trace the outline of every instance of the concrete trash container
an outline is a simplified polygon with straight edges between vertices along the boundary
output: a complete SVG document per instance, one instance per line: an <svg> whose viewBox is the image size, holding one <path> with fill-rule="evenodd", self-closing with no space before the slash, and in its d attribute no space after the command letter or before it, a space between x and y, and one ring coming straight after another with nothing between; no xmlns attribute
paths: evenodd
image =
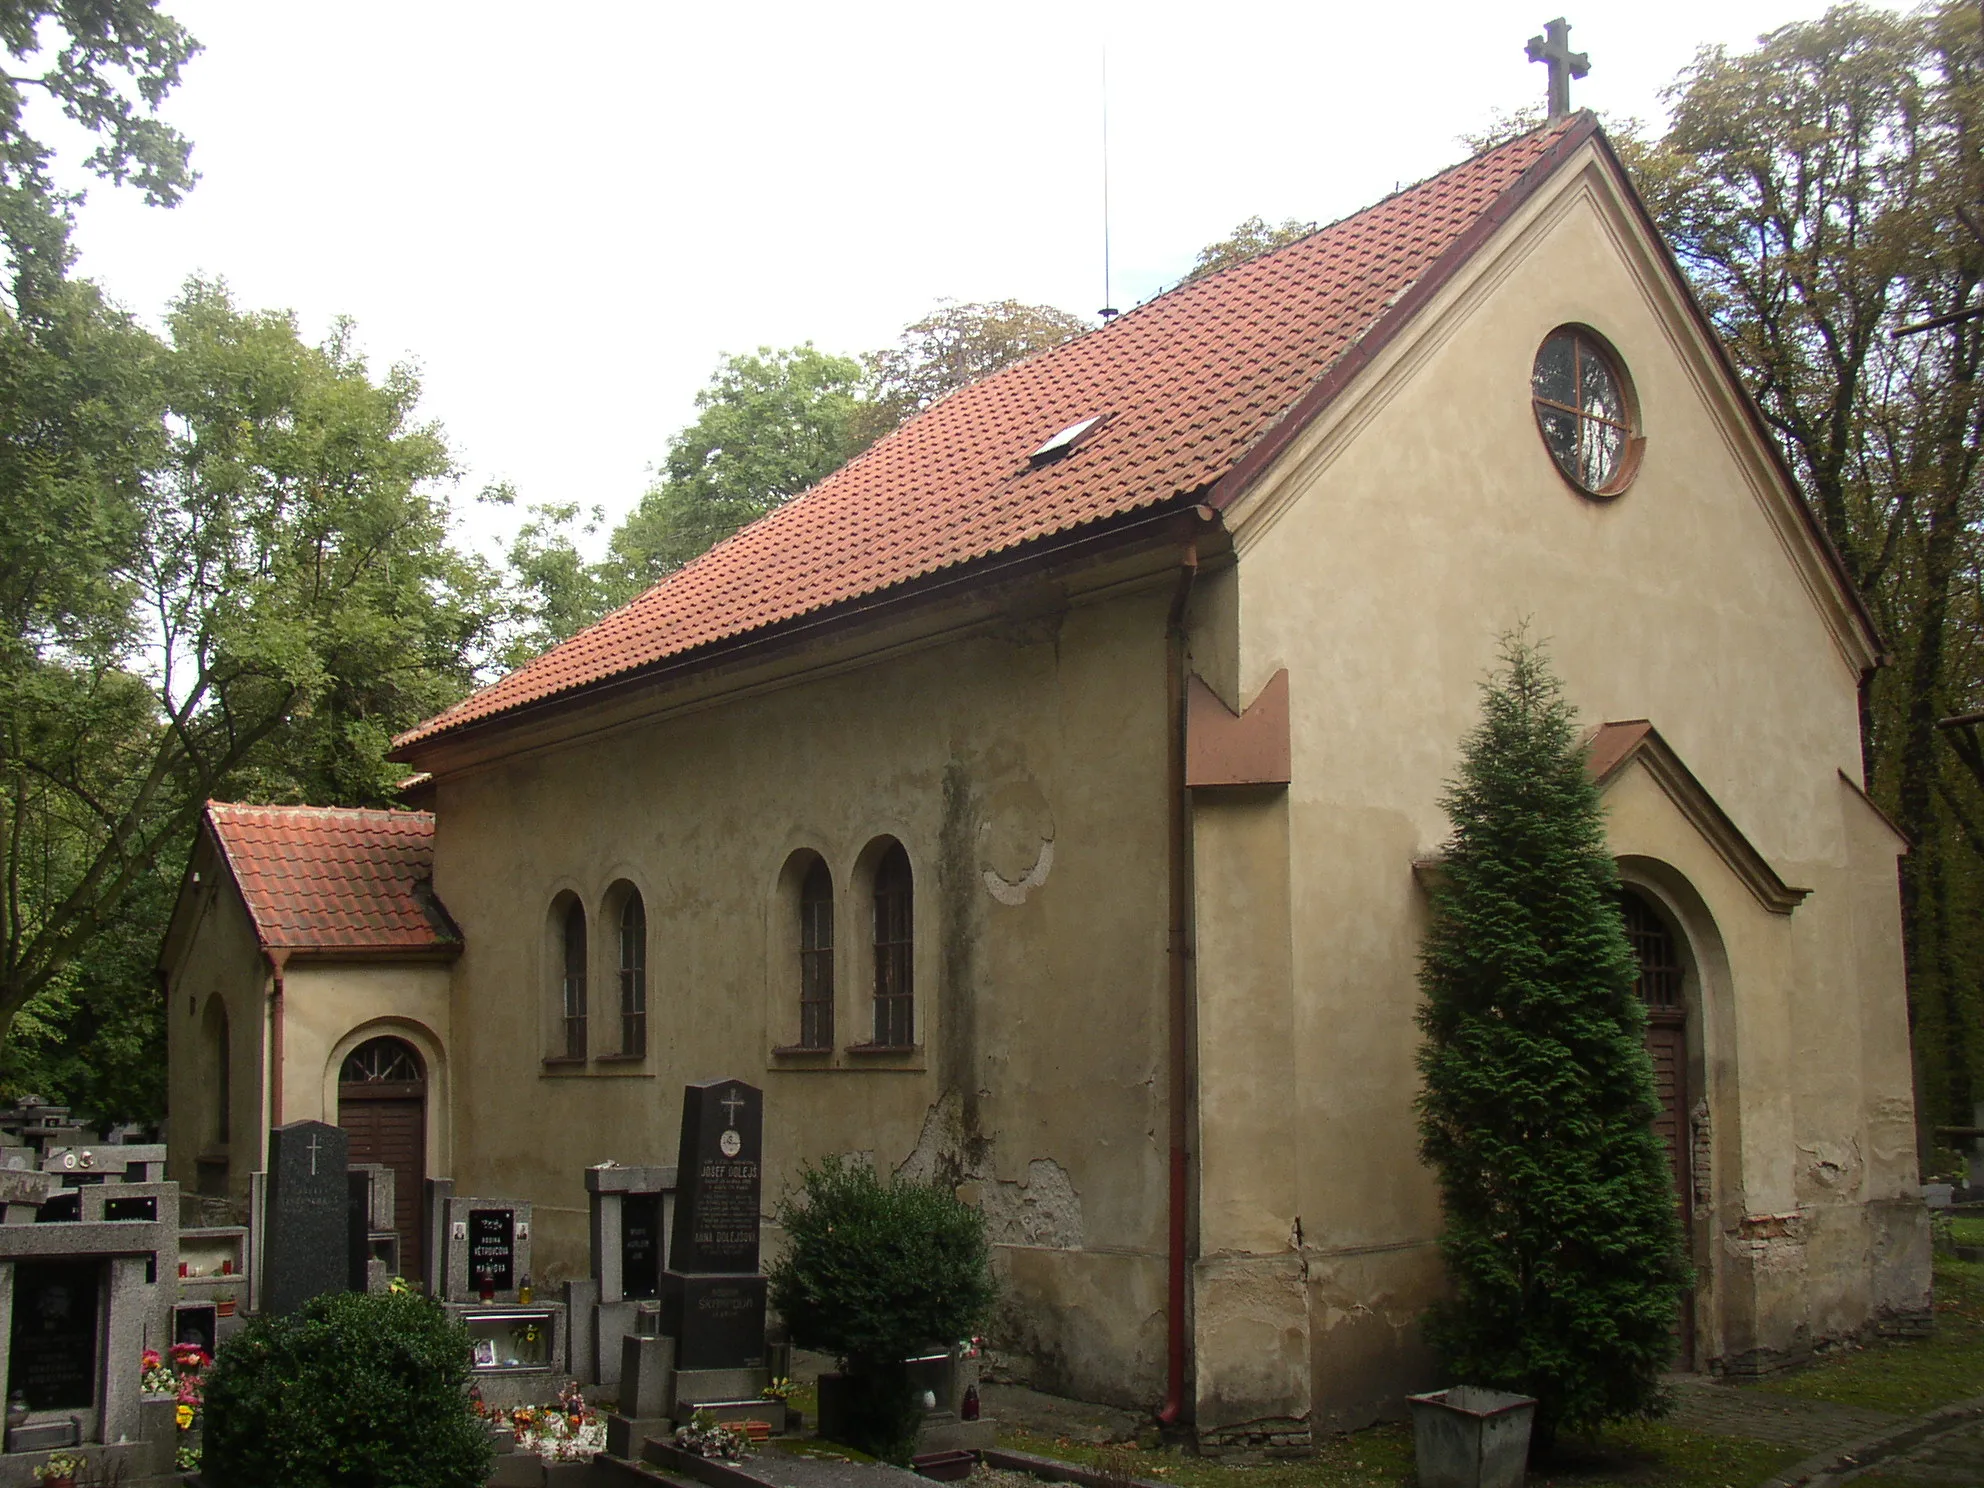
<svg viewBox="0 0 1984 1488"><path fill-rule="evenodd" d="M1417 1477L1420 1488L1523 1488L1535 1402L1531 1397L1477 1387L1457 1386L1451 1389L1408 1397L1414 1421Z"/></svg>

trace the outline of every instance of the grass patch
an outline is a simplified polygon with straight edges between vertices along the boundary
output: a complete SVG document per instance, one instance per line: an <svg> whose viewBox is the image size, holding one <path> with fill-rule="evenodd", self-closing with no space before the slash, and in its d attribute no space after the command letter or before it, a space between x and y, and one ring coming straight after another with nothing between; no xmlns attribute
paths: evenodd
<svg viewBox="0 0 1984 1488"><path fill-rule="evenodd" d="M1935 1331L1931 1338L1872 1342L1835 1351L1797 1373L1754 1386L1758 1390L1804 1400L1916 1415L1984 1392L1984 1266L1941 1257L1935 1260Z"/></svg>
<svg viewBox="0 0 1984 1488"><path fill-rule="evenodd" d="M1962 1214L1949 1216L1945 1221L1952 1241L1957 1244L1971 1246L1984 1246L1984 1215Z"/></svg>
<svg viewBox="0 0 1984 1488"><path fill-rule="evenodd" d="M1120 1471L1184 1488L1412 1488L1416 1483L1411 1429L1403 1423L1386 1423L1353 1433L1325 1438L1312 1458L1247 1465L1192 1456L1173 1449L1104 1448L1020 1432L1001 1432L1001 1442L1011 1448L1095 1467L1106 1452ZM1564 1441L1552 1461L1531 1469L1527 1482L1534 1488L1594 1488L1598 1485L1629 1484L1637 1488L1744 1488L1768 1478L1806 1455L1801 1449L1699 1434L1661 1423L1631 1423L1607 1432L1599 1441Z"/></svg>

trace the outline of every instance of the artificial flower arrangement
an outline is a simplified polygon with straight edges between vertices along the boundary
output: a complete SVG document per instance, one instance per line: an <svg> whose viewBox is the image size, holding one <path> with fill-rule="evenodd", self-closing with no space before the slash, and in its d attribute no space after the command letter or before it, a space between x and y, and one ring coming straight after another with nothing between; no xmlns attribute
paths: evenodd
<svg viewBox="0 0 1984 1488"><path fill-rule="evenodd" d="M477 1415L488 1421L509 1424L519 1451L533 1452L547 1462L584 1462L605 1449L605 1422L586 1401L576 1379L563 1386L556 1404L536 1407L523 1406L508 1410L484 1404L478 1387L470 1386L470 1404Z"/></svg>
<svg viewBox="0 0 1984 1488"><path fill-rule="evenodd" d="M142 1354L141 1391L147 1395L171 1395L177 1392L178 1380L173 1370L166 1366L160 1354L155 1349L145 1348Z"/></svg>
<svg viewBox="0 0 1984 1488"><path fill-rule="evenodd" d="M677 1428L674 1434L674 1446L696 1456L740 1463L749 1458L746 1434L719 1423L710 1411L698 1409L688 1424Z"/></svg>
<svg viewBox="0 0 1984 1488"><path fill-rule="evenodd" d="M798 1390L798 1386L788 1377L780 1376L770 1381L761 1392L761 1398L769 1400L786 1401Z"/></svg>
<svg viewBox="0 0 1984 1488"><path fill-rule="evenodd" d="M56 1451L45 1462L33 1468L33 1475L37 1480L49 1485L72 1483L85 1465L85 1458L62 1451Z"/></svg>

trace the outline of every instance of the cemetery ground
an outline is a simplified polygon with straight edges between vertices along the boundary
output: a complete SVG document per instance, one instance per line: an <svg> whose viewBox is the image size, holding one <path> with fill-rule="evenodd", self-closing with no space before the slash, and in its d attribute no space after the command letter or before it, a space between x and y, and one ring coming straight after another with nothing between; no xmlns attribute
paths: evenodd
<svg viewBox="0 0 1984 1488"><path fill-rule="evenodd" d="M1821 1453L1840 1450L1943 1407L1984 1396L1984 1264L1939 1257L1936 1263L1936 1326L1932 1337L1873 1342L1831 1353L1799 1372L1761 1384L1738 1386L1677 1377L1677 1410L1663 1421L1621 1424L1594 1440L1566 1439L1553 1461L1538 1464L1529 1475L1530 1488L1594 1488L1615 1483L1640 1488L1756 1488ZM1158 1445L1149 1434L1136 1443L1106 1441L1112 1423L1029 1404L1026 1392L995 1386L987 1391L987 1412L1002 1421L1001 1445L1100 1469L1111 1477L1140 1478L1185 1488L1407 1488L1415 1482L1410 1426L1396 1423L1323 1439L1312 1457L1285 1460L1196 1457ZM1984 1424L1973 1423L1893 1454L1851 1479L1870 1488L1975 1488L1984 1482ZM1977 1236L1957 1235L1957 1243L1984 1245L1984 1220L1976 1220Z"/></svg>

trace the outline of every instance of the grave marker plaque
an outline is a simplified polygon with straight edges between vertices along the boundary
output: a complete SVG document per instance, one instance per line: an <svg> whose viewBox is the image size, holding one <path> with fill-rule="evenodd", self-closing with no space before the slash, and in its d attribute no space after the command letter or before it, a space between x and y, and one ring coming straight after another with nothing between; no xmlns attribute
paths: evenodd
<svg viewBox="0 0 1984 1488"><path fill-rule="evenodd" d="M507 1291L513 1287L515 1245L514 1210L504 1209L472 1209L468 1215L469 1274L471 1291Z"/></svg>
<svg viewBox="0 0 1984 1488"><path fill-rule="evenodd" d="M758 1271L761 1188L762 1091L740 1081L726 1080L685 1087L678 1167L679 1188L670 1258L672 1271L692 1273L754 1274Z"/></svg>
<svg viewBox="0 0 1984 1488"><path fill-rule="evenodd" d="M622 1295L631 1299L652 1299L659 1295L662 1230L662 1195L657 1194L626 1194L621 1201L621 1269Z"/></svg>
<svg viewBox="0 0 1984 1488"><path fill-rule="evenodd" d="M293 1311L314 1295L348 1289L348 1136L341 1128L305 1120L271 1130L266 1205L266 1234L262 1257L264 1310L277 1315Z"/></svg>
<svg viewBox="0 0 1984 1488"><path fill-rule="evenodd" d="M19 1262L15 1267L13 1307L7 1386L8 1395L24 1394L31 1411L88 1408L97 1403L98 1304L102 1262L92 1260Z"/></svg>

